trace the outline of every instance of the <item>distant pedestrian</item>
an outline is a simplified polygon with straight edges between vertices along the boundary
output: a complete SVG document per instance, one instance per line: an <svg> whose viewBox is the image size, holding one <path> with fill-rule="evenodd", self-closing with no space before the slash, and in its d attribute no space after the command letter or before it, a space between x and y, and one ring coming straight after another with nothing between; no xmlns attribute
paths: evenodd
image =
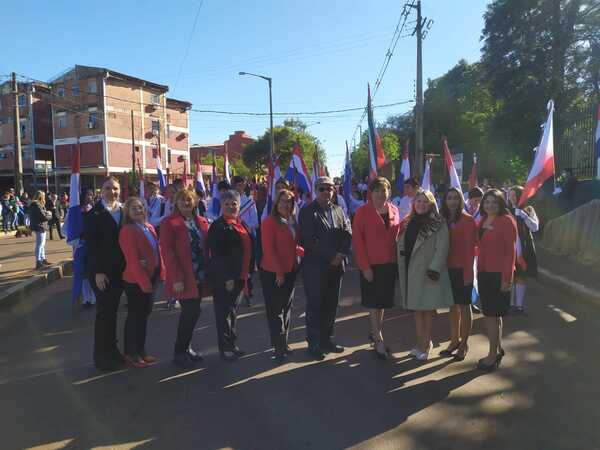
<svg viewBox="0 0 600 450"><path fill-rule="evenodd" d="M164 266L158 243L158 237L152 225L147 221L144 203L138 197L130 197L123 206L123 225L120 230L119 237L119 243L125 258L126 265L123 275L123 285L127 300L128 312L124 330L124 354L126 362L130 365L137 368L143 368L157 360L148 354L145 343L148 318L152 310L153 304L152 297L158 282L164 272Z"/></svg>
<svg viewBox="0 0 600 450"><path fill-rule="evenodd" d="M476 241L476 225L473 217L464 211L465 206L462 194L457 188L451 187L446 192L442 200L441 213L448 225L449 233L448 271L452 289L451 293L454 303L450 309L450 317L451 339L447 348L439 353L443 356L453 356L458 360L464 360L468 351L468 340L472 327L472 313L470 308L473 288L474 274L474 264Z"/></svg>
<svg viewBox="0 0 600 450"><path fill-rule="evenodd" d="M201 313L201 298L208 292L206 274L208 255L207 239L208 231L208 220L193 213L197 203L197 198L194 192L190 190L184 189L177 192L173 198L173 213L161 222L160 248L164 259L166 275L165 284L165 293L168 298L177 300L181 308L175 342L173 363L179 367L186 369L190 369L203 360L202 355L191 347L191 343L195 326Z"/></svg>
<svg viewBox="0 0 600 450"><path fill-rule="evenodd" d="M499 189L490 189L483 196L481 209L482 219L478 229L479 238L477 267L478 275L478 286L485 319L485 326L489 341L489 351L487 357L480 359L478 363L479 368L486 371L493 370L499 366L505 353L501 343L503 325L502 318L508 311L510 304L510 296L513 283L516 255L517 228L504 199L504 194Z"/></svg>
<svg viewBox="0 0 600 450"><path fill-rule="evenodd" d="M416 359L424 361L428 359L432 346L432 319L436 309L453 306L454 302L450 295L451 287L447 267L447 263L449 244L449 235L448 228L444 219L438 212L436 201L431 192L419 189L415 196L411 213L404 222L397 242L398 246L398 258L400 289L404 307L415 312L417 342L411 353Z"/></svg>
<svg viewBox="0 0 600 450"><path fill-rule="evenodd" d="M262 243L262 255L260 276L272 346L273 346L276 360L281 361L291 352L288 342L288 337L290 328L292 303L294 298L296 273L298 268L297 255L299 236L299 232L294 213L294 196L292 192L287 190L282 190L276 195L271 213L261 224Z"/></svg>
<svg viewBox="0 0 600 450"><path fill-rule="evenodd" d="M370 194L370 201L365 205L359 208L354 218L352 233L352 238L355 260L360 270L360 281L362 305L370 310L370 329L369 338L373 345L377 357L384 360L389 359L391 354L385 344L382 332L385 309L393 308L394 303L395 287L398 276L396 242L401 221L398 209L389 201L391 190L391 186L387 178L379 177L373 180L369 186Z"/></svg>
<svg viewBox="0 0 600 450"><path fill-rule="evenodd" d="M53 240L53 228L56 228L59 239L64 239L61 228L60 214L59 210L60 206L57 195L53 193L51 193L46 201L46 208L51 214L51 218L48 223L49 235L50 240Z"/></svg>
<svg viewBox="0 0 600 450"><path fill-rule="evenodd" d="M35 234L36 239L35 248L36 270L50 265L46 258L45 249L46 239L46 235L48 228L48 222L51 217L50 212L45 209L45 195L43 191L37 191L30 206L30 228Z"/></svg>

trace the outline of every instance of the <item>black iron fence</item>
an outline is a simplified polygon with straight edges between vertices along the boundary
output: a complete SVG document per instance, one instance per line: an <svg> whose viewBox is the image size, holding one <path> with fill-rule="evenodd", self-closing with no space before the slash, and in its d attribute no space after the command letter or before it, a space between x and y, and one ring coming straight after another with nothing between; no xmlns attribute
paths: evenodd
<svg viewBox="0 0 600 450"><path fill-rule="evenodd" d="M598 102L594 101L586 105L576 109L565 116L563 123L557 123L563 131L561 135L557 138L558 145L555 151L555 164L557 175L566 169L571 169L574 175L579 179L590 179L596 177L597 165L597 158L595 148L595 131L597 124L597 114Z"/></svg>

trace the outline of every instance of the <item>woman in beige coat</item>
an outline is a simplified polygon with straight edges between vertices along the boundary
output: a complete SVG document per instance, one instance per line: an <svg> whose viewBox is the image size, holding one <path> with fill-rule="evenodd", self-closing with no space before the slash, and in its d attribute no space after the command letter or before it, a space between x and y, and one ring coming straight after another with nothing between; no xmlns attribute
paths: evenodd
<svg viewBox="0 0 600 450"><path fill-rule="evenodd" d="M405 308L415 312L417 340L416 347L411 350L410 354L418 359L423 361L427 360L432 346L431 341L432 320L435 309L448 307L452 305L451 287L447 267L447 261L449 246L449 238L448 229L444 219L438 212L435 199L429 191L419 190L415 196L411 213L403 223L397 242L400 289L402 301Z"/></svg>

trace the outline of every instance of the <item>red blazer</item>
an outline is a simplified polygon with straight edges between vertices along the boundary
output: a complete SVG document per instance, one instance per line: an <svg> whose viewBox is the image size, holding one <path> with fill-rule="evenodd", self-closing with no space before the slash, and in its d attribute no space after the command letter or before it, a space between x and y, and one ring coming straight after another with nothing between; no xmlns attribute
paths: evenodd
<svg viewBox="0 0 600 450"><path fill-rule="evenodd" d="M492 228L484 231L483 236L479 239L478 248L478 263L477 267L479 272L493 272L502 273L502 282L508 282L512 281L515 268L516 254L517 227L514 218L509 214L495 217L491 225ZM486 219L483 218L478 228L478 236L481 236L481 230Z"/></svg>
<svg viewBox="0 0 600 450"><path fill-rule="evenodd" d="M392 263L396 262L397 258L396 247L396 241L400 227L401 219L397 207L388 202L389 226L386 230L384 221L375 208L372 202L371 201L357 209L354 218L353 225L352 242L355 260L359 268L362 270L368 269L373 265Z"/></svg>
<svg viewBox="0 0 600 450"><path fill-rule="evenodd" d="M473 282L474 274L474 261L477 236L477 229L474 218L466 212L462 212L462 214L458 221L449 225L449 235L450 243L447 263L449 268L456 269L462 269L464 280L467 284Z"/></svg>
<svg viewBox="0 0 600 450"><path fill-rule="evenodd" d="M168 298L185 299L195 299L208 292L198 292L196 277L193 271L192 264L191 247L188 230L186 226L184 217L175 211L174 213L162 220L160 226L160 248L164 258L166 270L165 289L165 293ZM199 216L195 216L195 220L198 227L205 239L204 244L205 269L208 267L208 246L206 241L209 226L208 221L204 218ZM184 292L176 296L173 291L173 284L179 282L184 282ZM208 286L205 282L203 287Z"/></svg>
<svg viewBox="0 0 600 450"><path fill-rule="evenodd" d="M273 216L269 215L261 224L261 243L263 253L260 266L263 270L275 273L280 276L293 271L296 263L297 250L298 246L299 231L297 227L295 238L287 225L278 222Z"/></svg>
<svg viewBox="0 0 600 450"><path fill-rule="evenodd" d="M123 280L129 283L136 284L146 293L151 293L153 290L151 279L157 269L160 271L161 279L164 279L164 264L160 250L157 248L159 258L158 265L151 245L143 231L136 224L129 224L122 227L119 234L119 243L125 258L126 266L123 275ZM158 237L152 225L148 223L144 223L156 240L158 245ZM145 267L142 266L141 259L146 261Z"/></svg>

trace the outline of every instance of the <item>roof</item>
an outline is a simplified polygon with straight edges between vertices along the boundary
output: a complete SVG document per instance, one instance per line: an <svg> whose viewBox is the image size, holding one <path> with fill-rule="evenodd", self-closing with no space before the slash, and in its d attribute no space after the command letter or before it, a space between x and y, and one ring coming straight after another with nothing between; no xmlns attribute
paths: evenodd
<svg viewBox="0 0 600 450"><path fill-rule="evenodd" d="M75 65L49 81L52 84L59 83L71 78L71 74L75 72L77 78L83 78L91 76L98 76L100 75L106 78L112 78L117 79L156 90L162 92L166 92L169 90L168 86L155 83L143 79L105 68L79 65Z"/></svg>
<svg viewBox="0 0 600 450"><path fill-rule="evenodd" d="M192 105L191 103L186 101L174 99L172 98L166 98L167 106L168 107L172 105L179 108L186 110L187 110L191 109Z"/></svg>

